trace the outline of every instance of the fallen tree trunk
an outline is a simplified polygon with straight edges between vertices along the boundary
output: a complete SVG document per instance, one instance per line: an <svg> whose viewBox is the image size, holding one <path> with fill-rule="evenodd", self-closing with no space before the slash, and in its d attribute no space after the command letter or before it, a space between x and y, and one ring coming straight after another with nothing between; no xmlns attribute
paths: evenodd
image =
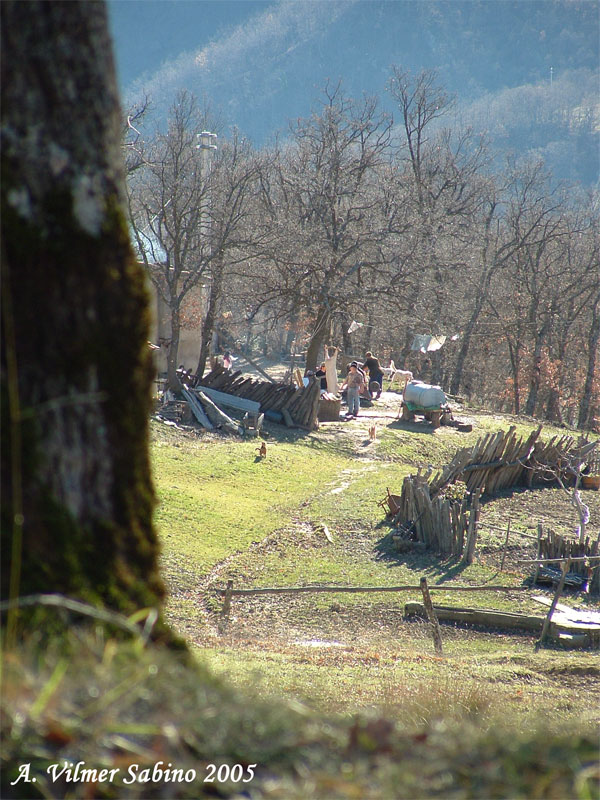
<svg viewBox="0 0 600 800"><path fill-rule="evenodd" d="M195 390L205 410L207 415L215 427L221 427L233 434L243 436L244 430L242 426L237 423L218 407L209 397L199 390Z"/></svg>

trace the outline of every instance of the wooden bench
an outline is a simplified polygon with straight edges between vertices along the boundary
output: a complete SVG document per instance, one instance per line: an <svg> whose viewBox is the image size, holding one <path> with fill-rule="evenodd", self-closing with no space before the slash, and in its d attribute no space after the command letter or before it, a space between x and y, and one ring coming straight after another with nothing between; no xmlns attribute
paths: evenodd
<svg viewBox="0 0 600 800"><path fill-rule="evenodd" d="M232 409L243 412L250 423L248 426L253 428L258 434L265 414L260 414L260 403L255 401L243 398L200 385L196 389L207 396L218 406Z"/></svg>

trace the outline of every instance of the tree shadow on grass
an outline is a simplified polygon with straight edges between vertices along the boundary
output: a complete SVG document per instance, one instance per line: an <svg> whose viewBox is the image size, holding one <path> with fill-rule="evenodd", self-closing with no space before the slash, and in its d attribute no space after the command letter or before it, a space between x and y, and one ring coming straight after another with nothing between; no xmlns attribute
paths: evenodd
<svg viewBox="0 0 600 800"><path fill-rule="evenodd" d="M463 572L466 566L456 557L445 559L431 551L421 550L414 552L408 551L402 552L398 550L392 538L395 529L392 529L374 544L374 549L377 561L385 563L390 568L402 566L423 576L435 579L436 585L452 580ZM382 523L376 527L383 527L386 523Z"/></svg>

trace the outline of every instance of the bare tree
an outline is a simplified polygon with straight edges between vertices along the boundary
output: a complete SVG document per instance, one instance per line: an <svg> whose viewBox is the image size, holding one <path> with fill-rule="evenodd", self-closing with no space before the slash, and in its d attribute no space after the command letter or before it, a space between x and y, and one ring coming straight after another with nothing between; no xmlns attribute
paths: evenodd
<svg viewBox="0 0 600 800"><path fill-rule="evenodd" d="M177 374L182 305L190 293L207 275L212 254L210 237L211 173L197 146L197 133L203 129L204 122L195 98L186 91L181 91L172 106L166 132L158 132L146 142L142 151L145 167L129 177L130 216L139 255L158 294L170 311L170 340L167 357L168 383L171 389L178 390L180 386Z"/></svg>
<svg viewBox="0 0 600 800"><path fill-rule="evenodd" d="M376 100L366 98L358 103L346 97L338 85L335 89L326 88L322 108L308 119L298 120L291 132L293 143L278 152L277 166L262 182L262 210L264 222L271 234L271 247L252 262L251 269L262 289L254 308L260 308L277 298L282 313L288 315L299 309L311 312L313 322L307 354L307 366L314 367L322 352L322 344L329 338L333 316L357 298L376 298L378 294L375 266L381 262L377 247L386 234L377 184L377 171L383 163L389 144L390 120L378 112Z"/></svg>
<svg viewBox="0 0 600 800"><path fill-rule="evenodd" d="M233 275L240 271L243 277L248 258L259 248L263 234L255 223L254 197L264 157L259 157L248 142L235 130L230 140L223 142L215 156L211 174L210 223L210 242L211 246L208 276L210 286L202 328L202 341L196 373L199 377L203 374L220 304L228 299Z"/></svg>
<svg viewBox="0 0 600 800"><path fill-rule="evenodd" d="M415 218L414 233L417 243L415 256L421 269L420 279L412 285L410 301L414 319L419 319L434 333L444 333L444 328L463 329L462 320L465 314L470 316L468 335L463 341L462 362L466 358L471 334L482 307L481 294L489 277L489 269L482 264L482 270L474 269L475 275L481 273L474 308L459 299L455 290L457 281L472 282L476 277L471 274L474 258L474 230L483 228L483 236L489 243L489 234L485 229L489 206L487 186L484 169L489 159L487 144L483 137L473 135L471 130L440 128L440 120L453 108L453 100L439 83L437 73L427 69L415 76L395 65L388 84L388 90L397 103L400 115L398 159L406 166L405 181L410 190L408 201L412 203ZM443 351L434 354L434 379L441 382ZM407 355L413 331L406 329L403 354ZM486 257L486 246L481 256Z"/></svg>
<svg viewBox="0 0 600 800"><path fill-rule="evenodd" d="M140 102L126 112L123 124L124 157L126 174L131 174L145 164L143 150L143 134L139 129L150 108L150 103L149 99L146 95Z"/></svg>

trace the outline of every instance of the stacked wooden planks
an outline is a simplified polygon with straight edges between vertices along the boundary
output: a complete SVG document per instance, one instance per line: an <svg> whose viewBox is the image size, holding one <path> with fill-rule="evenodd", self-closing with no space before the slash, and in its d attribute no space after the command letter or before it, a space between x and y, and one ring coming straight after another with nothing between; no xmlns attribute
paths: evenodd
<svg viewBox="0 0 600 800"><path fill-rule="evenodd" d="M279 412L287 425L313 430L316 426L320 392L319 382L313 379L307 387L299 388L286 384L269 382L242 375L241 371L229 372L220 365L216 365L213 370L201 379L195 387L201 390L202 386L260 403L261 411Z"/></svg>
<svg viewBox="0 0 600 800"><path fill-rule="evenodd" d="M446 498L442 495L432 496L429 486L424 478L415 475L405 477L400 497L388 494L388 498L394 499L394 523L402 525L403 531L392 537L400 546L400 540L405 539L408 532L430 549L444 556L459 556L463 554L469 531L474 535L479 514L479 503L474 501L470 510L467 496L461 500Z"/></svg>

